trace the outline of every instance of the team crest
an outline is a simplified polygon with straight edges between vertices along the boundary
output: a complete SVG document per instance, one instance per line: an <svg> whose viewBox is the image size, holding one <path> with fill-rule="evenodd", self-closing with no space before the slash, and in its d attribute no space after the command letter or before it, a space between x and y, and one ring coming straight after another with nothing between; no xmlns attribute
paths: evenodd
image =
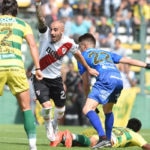
<svg viewBox="0 0 150 150"><path fill-rule="evenodd" d="M37 90L36 93L39 97L40 94L40 90Z"/></svg>
<svg viewBox="0 0 150 150"><path fill-rule="evenodd" d="M67 48L65 47L62 48L62 53L65 54L67 50Z"/></svg>

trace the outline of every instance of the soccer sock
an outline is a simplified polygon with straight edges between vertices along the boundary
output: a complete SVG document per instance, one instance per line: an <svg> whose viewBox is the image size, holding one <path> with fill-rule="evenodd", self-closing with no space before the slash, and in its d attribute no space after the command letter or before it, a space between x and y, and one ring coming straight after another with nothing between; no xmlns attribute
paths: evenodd
<svg viewBox="0 0 150 150"><path fill-rule="evenodd" d="M28 110L23 112L24 120L24 128L28 137L29 141L30 148L31 147L36 147L36 124L35 119L31 110Z"/></svg>
<svg viewBox="0 0 150 150"><path fill-rule="evenodd" d="M73 141L77 142L78 143L82 145L80 146L90 146L91 143L89 138L83 135L75 134L73 134Z"/></svg>
<svg viewBox="0 0 150 150"><path fill-rule="evenodd" d="M60 108L55 107L54 116L54 121L53 119L54 126L57 126L58 122L58 119L61 119L64 115L65 109L65 105L64 107Z"/></svg>
<svg viewBox="0 0 150 150"><path fill-rule="evenodd" d="M113 126L114 120L114 116L112 111L111 113L109 113L105 114L105 125L106 135L108 140L111 140L111 134Z"/></svg>
<svg viewBox="0 0 150 150"><path fill-rule="evenodd" d="M50 112L52 108L51 107L49 108L42 108L42 115L45 121L50 119Z"/></svg>
<svg viewBox="0 0 150 150"><path fill-rule="evenodd" d="M51 120L50 115L52 107L48 107L50 108L42 108L42 115L44 119L45 123L45 127L48 128L49 128L50 124L51 124Z"/></svg>
<svg viewBox="0 0 150 150"><path fill-rule="evenodd" d="M99 117L96 113L96 112L92 110L90 111L86 114L86 115L92 125L96 130L97 131L99 136L102 137L100 136L105 136L105 133L101 123L101 121Z"/></svg>

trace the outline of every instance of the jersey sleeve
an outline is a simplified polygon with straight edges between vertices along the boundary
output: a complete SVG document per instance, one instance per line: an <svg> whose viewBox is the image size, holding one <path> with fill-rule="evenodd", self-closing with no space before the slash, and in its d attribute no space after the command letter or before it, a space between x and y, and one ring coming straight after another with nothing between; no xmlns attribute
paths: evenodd
<svg viewBox="0 0 150 150"><path fill-rule="evenodd" d="M141 147L146 144L147 144L147 141L138 133L133 133L135 134L132 133L133 138L132 139L130 146L137 146Z"/></svg>
<svg viewBox="0 0 150 150"><path fill-rule="evenodd" d="M86 70L86 69L79 61L78 64L78 69L81 76Z"/></svg>
<svg viewBox="0 0 150 150"><path fill-rule="evenodd" d="M78 46L79 48L78 43L77 45L74 41L70 41L72 42L72 46L70 50L71 53L74 54L78 51Z"/></svg>
<svg viewBox="0 0 150 150"><path fill-rule="evenodd" d="M118 55L114 53L111 53L111 55L112 59L115 64L118 64L120 60L122 57L121 55Z"/></svg>
<svg viewBox="0 0 150 150"><path fill-rule="evenodd" d="M49 28L47 28L46 32L42 33L40 31L39 35L40 39L39 40L40 42L44 41L42 42L49 41L50 41Z"/></svg>
<svg viewBox="0 0 150 150"><path fill-rule="evenodd" d="M26 23L25 26L24 36L31 34L33 34L33 32L29 24Z"/></svg>

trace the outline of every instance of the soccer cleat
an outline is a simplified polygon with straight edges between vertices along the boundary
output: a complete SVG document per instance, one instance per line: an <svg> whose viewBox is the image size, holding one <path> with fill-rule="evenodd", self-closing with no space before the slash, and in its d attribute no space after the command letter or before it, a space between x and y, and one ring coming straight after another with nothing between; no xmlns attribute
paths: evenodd
<svg viewBox="0 0 150 150"><path fill-rule="evenodd" d="M56 138L55 141L51 141L50 144L51 147L56 147L60 142L61 144L61 140L62 142L64 132L61 131L56 134Z"/></svg>
<svg viewBox="0 0 150 150"><path fill-rule="evenodd" d="M45 124L47 137L50 141L55 141L55 137L56 139L55 135L52 123L52 121L49 121L49 122Z"/></svg>
<svg viewBox="0 0 150 150"><path fill-rule="evenodd" d="M65 145L67 148L71 148L72 146L72 142L73 138L71 132L69 130L65 130L64 133Z"/></svg>
<svg viewBox="0 0 150 150"><path fill-rule="evenodd" d="M111 142L108 140L99 140L99 141L96 145L91 148L94 149L107 147L112 147Z"/></svg>

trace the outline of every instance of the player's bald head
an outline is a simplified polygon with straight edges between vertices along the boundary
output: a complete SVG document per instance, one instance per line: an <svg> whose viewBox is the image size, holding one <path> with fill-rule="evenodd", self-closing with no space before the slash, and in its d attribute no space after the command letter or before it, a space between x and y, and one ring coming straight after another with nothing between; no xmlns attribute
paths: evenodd
<svg viewBox="0 0 150 150"><path fill-rule="evenodd" d="M50 26L50 28L59 28L63 33L64 29L64 23L62 21L58 20L54 21L53 21Z"/></svg>

